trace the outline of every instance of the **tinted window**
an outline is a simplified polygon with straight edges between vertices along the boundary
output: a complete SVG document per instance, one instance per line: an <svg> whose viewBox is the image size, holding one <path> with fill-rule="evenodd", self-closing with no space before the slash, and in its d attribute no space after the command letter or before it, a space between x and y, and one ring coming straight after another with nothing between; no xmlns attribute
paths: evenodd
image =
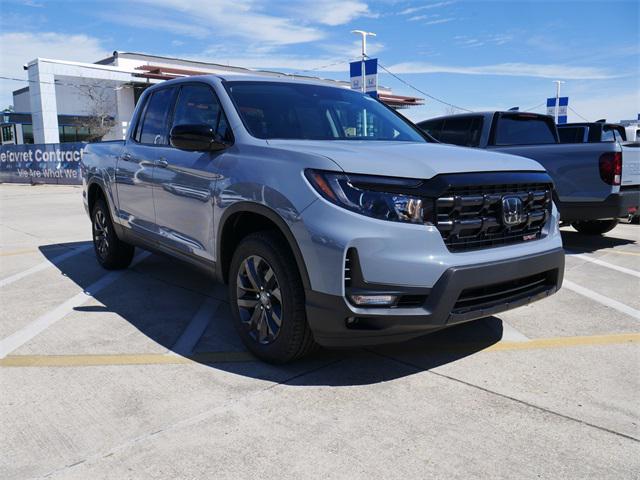
<svg viewBox="0 0 640 480"><path fill-rule="evenodd" d="M229 135L227 122L219 102L212 89L206 85L186 85L181 88L175 110L174 116L173 125L210 125L223 139L228 139Z"/></svg>
<svg viewBox="0 0 640 480"><path fill-rule="evenodd" d="M371 97L351 90L332 87L293 83L263 82L229 82L226 87L246 127L253 136L266 139L363 140L373 140L426 142L425 138L408 122Z"/></svg>
<svg viewBox="0 0 640 480"><path fill-rule="evenodd" d="M435 119L437 120L429 120L418 123L418 126L427 133L436 139L440 141L440 137L441 131L445 120L441 120Z"/></svg>
<svg viewBox="0 0 640 480"><path fill-rule="evenodd" d="M445 119L444 124L441 131L439 140L446 143L462 146L474 147L479 145L481 131L483 122L481 117L474 117L467 116L463 117L457 117Z"/></svg>
<svg viewBox="0 0 640 480"><path fill-rule="evenodd" d="M552 144L557 142L551 124L545 118L526 115L501 115L497 122L497 127L495 133L495 145L521 145L544 144Z"/></svg>
<svg viewBox="0 0 640 480"><path fill-rule="evenodd" d="M561 143L583 143L585 138L586 127L580 126L575 127L566 127L558 128L559 137Z"/></svg>
<svg viewBox="0 0 640 480"><path fill-rule="evenodd" d="M141 127L140 143L166 145L167 143L167 119L171 106L174 90L171 88L165 88L153 92L149 100Z"/></svg>

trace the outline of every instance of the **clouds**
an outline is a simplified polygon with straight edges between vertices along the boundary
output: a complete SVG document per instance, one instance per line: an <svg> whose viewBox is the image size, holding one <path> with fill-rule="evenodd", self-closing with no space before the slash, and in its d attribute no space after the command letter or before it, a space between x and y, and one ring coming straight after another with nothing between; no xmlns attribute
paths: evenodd
<svg viewBox="0 0 640 480"><path fill-rule="evenodd" d="M0 45L10 45L12 48L4 48L0 57L0 75L8 77L26 79L26 73L21 66L37 57L46 58L52 58L64 60L94 62L111 54L97 38L85 35L68 35L50 32L41 32L39 33L0 33ZM22 83L14 81L4 80L0 84L0 98L5 103L12 101L11 91L27 86L27 82Z"/></svg>
<svg viewBox="0 0 640 480"><path fill-rule="evenodd" d="M403 62L391 66L390 70L397 74L416 74L437 73L471 75L483 75L552 78L561 78L569 80L599 80L616 78L621 75L615 75L604 69L593 67L589 67L549 64L533 64L517 62L478 66L455 66L439 65L422 62Z"/></svg>
<svg viewBox="0 0 640 480"><path fill-rule="evenodd" d="M371 12L367 4L361 1L343 0L320 0L309 3L304 3L300 4L293 10L297 12L299 18L304 18L313 23L318 23L324 25L333 26L344 25L360 17L376 17L377 15Z"/></svg>
<svg viewBox="0 0 640 480"><path fill-rule="evenodd" d="M439 8L457 3L454 1L442 1L440 2L432 3L425 5L414 7L407 8L401 11L399 15L412 15L419 12L436 8Z"/></svg>
<svg viewBox="0 0 640 480"><path fill-rule="evenodd" d="M358 0L307 0L291 4L269 2L265 0L217 0L213 1L199 0L131 0L139 6L132 12L128 6L126 12L118 11L102 14L102 18L112 22L132 27L169 31L181 35L200 39L226 37L242 39L256 44L275 46L282 46L307 43L320 40L326 37L325 27L333 27L347 24L361 17L375 17L365 2Z"/></svg>

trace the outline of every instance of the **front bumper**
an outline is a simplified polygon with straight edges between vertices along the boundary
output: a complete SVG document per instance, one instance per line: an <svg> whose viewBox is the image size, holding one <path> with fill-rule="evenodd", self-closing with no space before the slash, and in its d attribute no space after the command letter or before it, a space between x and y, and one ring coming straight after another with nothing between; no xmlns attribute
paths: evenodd
<svg viewBox="0 0 640 480"><path fill-rule="evenodd" d="M422 305L411 308L357 308L347 303L345 297L310 291L306 292L307 303L306 308L308 321L317 342L329 347L372 345L406 340L451 325L485 317L530 303L555 293L561 287L564 270L564 253L561 247L549 251L507 260L448 268L432 288L424 290L425 299ZM393 286L393 290L397 292L399 287ZM415 290L410 290L409 294L416 294Z"/></svg>
<svg viewBox="0 0 640 480"><path fill-rule="evenodd" d="M627 216L630 208L638 208L640 203L640 187L635 187L622 190L620 192L611 194L605 198L602 202L560 202L558 206L561 216L561 221L566 222L606 219L625 217Z"/></svg>

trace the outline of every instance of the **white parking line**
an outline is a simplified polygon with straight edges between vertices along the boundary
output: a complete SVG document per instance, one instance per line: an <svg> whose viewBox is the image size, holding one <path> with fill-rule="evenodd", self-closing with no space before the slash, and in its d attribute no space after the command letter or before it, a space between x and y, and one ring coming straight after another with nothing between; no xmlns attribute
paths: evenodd
<svg viewBox="0 0 640 480"><path fill-rule="evenodd" d="M20 272L0 280L0 288L15 282L28 276L46 269L71 257L78 255L93 247L91 244L79 247L65 253L52 258L26 270Z"/></svg>
<svg viewBox="0 0 640 480"><path fill-rule="evenodd" d="M105 275L98 280L87 287L83 292L79 293L38 318L13 334L0 341L0 359L4 358L9 354L32 339L52 325L64 317L76 307L82 305L91 297L112 283L127 271L125 270L111 272ZM144 252L135 258L130 267L132 267L148 257L150 253Z"/></svg>
<svg viewBox="0 0 640 480"><path fill-rule="evenodd" d="M171 349L174 353L181 355L190 355L205 331L221 302L207 297L186 328Z"/></svg>
<svg viewBox="0 0 640 480"><path fill-rule="evenodd" d="M640 320L640 310L635 309L627 305L588 289L565 279L563 282L563 287L566 288L615 310L626 314L636 319Z"/></svg>
<svg viewBox="0 0 640 480"><path fill-rule="evenodd" d="M581 259L607 268L640 278L640 272L635 270L624 267L606 262L599 259L593 258L584 254L574 253L568 251L565 253L569 256Z"/></svg>

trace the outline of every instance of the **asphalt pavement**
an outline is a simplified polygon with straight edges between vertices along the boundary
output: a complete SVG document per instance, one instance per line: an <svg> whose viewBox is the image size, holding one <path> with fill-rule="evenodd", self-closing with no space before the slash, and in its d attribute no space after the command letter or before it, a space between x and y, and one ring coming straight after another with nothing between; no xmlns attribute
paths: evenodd
<svg viewBox="0 0 640 480"><path fill-rule="evenodd" d="M0 187L0 478L129 479L258 479L487 478L638 479L640 470L640 226L623 224L602 237L589 237L563 227L567 260L564 286L558 294L534 304L397 345L353 350L323 350L302 361L281 367L264 364L245 351L231 324L226 288L200 272L169 258L139 251L131 269L106 273L96 262L90 241L90 224L82 206L80 187L4 185Z"/></svg>

